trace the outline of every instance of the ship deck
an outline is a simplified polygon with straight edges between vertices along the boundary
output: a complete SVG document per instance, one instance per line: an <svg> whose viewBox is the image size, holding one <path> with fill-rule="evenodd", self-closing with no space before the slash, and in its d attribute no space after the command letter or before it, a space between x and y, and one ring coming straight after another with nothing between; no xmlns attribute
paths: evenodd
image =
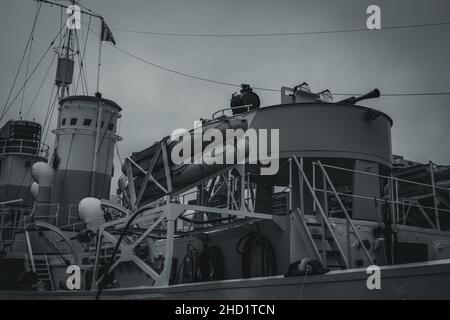
<svg viewBox="0 0 450 320"><path fill-rule="evenodd" d="M305 299L450 299L450 259L444 260L380 267L381 273L381 289L368 290L367 285L367 280L369 276L365 268L331 271L326 274L296 277L277 276L246 279L239 279L177 285L162 287L151 287L147 286L104 290L100 299L114 300L119 299L155 300L162 299L200 300L221 299L225 300L268 299L287 299L292 300ZM29 292L21 291L0 291L0 300L11 299L80 300L94 300L97 291L76 291Z"/></svg>

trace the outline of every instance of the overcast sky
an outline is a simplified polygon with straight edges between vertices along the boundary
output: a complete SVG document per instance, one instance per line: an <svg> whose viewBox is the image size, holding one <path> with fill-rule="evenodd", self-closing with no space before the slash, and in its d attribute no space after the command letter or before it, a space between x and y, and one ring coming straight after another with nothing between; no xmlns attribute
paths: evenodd
<svg viewBox="0 0 450 320"><path fill-rule="evenodd" d="M296 36L227 38L223 37L165 37L134 34L113 30L118 46L155 63L190 74L232 83L248 83L256 87L278 88L284 85L291 86L307 81L315 93L326 88L338 93L363 93L378 87L382 93L413 93L450 91L450 25L422 28ZM450 0L417 1L407 0L372 1L360 0L292 0L269 1L263 0L171 0L158 1L138 0L85 0L80 3L103 15L110 27L159 32L188 33L280 33L365 28L367 5L378 4L382 11L382 26L408 25L450 21ZM176 128L191 128L193 120L209 117L215 110L228 106L230 97L235 88L185 78L156 69L125 55L109 45L104 45L101 91L104 97L115 101L124 108L120 131L124 139L119 145L122 157L146 147ZM363 101L364 105L384 111L393 118L393 152L414 160L450 164L449 136L450 132L450 96L413 96L409 97L384 97L375 100ZM0 14L0 108L3 108L32 24L36 3L31 0L2 0ZM59 29L60 10L45 4L38 20L30 67L34 66ZM43 122L49 99L55 67L27 118ZM97 41L92 34L89 39L86 62L90 95L95 92ZM52 56L48 55L27 88L23 105L24 115L29 107ZM259 92L263 106L279 103L279 93ZM20 106L19 99L6 118L17 117ZM23 84L23 72L18 82ZM83 21L88 22L88 17L83 15ZM48 141L52 144L53 133Z"/></svg>

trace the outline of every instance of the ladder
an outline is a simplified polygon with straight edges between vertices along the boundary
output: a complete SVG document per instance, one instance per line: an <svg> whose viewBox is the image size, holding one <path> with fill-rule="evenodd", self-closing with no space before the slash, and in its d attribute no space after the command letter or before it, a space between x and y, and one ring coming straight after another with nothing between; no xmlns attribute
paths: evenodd
<svg viewBox="0 0 450 320"><path fill-rule="evenodd" d="M306 221L305 223L307 226L318 252L321 261L324 266L331 270L337 270L346 269L347 267L339 249L332 234L334 232L326 229L324 223L317 221L321 221L317 216L317 220Z"/></svg>
<svg viewBox="0 0 450 320"><path fill-rule="evenodd" d="M304 236L303 238L304 242L307 247L307 250L310 255L321 262L323 266L331 270L347 269L346 261L342 258L338 245L335 244L336 234L333 238L333 231L327 231L324 223L319 222L319 216L316 215L316 219L306 219L304 215L302 215L300 209L296 209L294 212L295 217L301 232Z"/></svg>
<svg viewBox="0 0 450 320"><path fill-rule="evenodd" d="M35 272L38 276L38 279L44 283L45 287L48 291L55 290L54 284L47 255L34 255L33 258L34 260ZM25 262L27 271L33 271L32 265L28 255L26 253L25 258Z"/></svg>
<svg viewBox="0 0 450 320"><path fill-rule="evenodd" d="M315 248L316 254L323 265L330 269L346 269L352 266L348 262L352 260L344 253L340 242L335 233L328 217L316 195L315 191L305 173L303 170L302 166L296 157L292 157L298 168L302 180L307 187L312 197L317 209L313 212L316 216L316 221L304 221L301 213L299 219L303 221L307 233L309 238L311 239L311 246Z"/></svg>
<svg viewBox="0 0 450 320"><path fill-rule="evenodd" d="M346 269L352 267L352 263L350 239L351 232L353 232L359 243L367 259L371 265L374 264L371 256L364 244L358 231L351 219L338 193L321 162L317 162L324 176L324 188L328 190L327 185L331 189L346 217L347 255L343 250L342 245L333 229L328 216L320 202L304 171L302 166L296 157L292 157L299 170L300 177L307 187L314 201L316 210L314 212L316 217L315 221L305 221L300 213L298 218L304 226L310 240L310 247L313 247L322 264L330 269Z"/></svg>

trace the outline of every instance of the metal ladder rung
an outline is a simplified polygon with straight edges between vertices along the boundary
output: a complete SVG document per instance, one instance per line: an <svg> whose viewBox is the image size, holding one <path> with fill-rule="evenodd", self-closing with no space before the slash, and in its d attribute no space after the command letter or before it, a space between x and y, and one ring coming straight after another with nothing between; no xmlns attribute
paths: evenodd
<svg viewBox="0 0 450 320"><path fill-rule="evenodd" d="M323 235L319 234L312 233L311 235L313 239L322 240L322 236ZM325 235L325 240L329 240L330 241L334 239L332 237L327 235L326 237Z"/></svg>
<svg viewBox="0 0 450 320"><path fill-rule="evenodd" d="M327 250L325 251L328 257L329 256L339 256L340 254L341 253L337 250ZM319 249L319 252L321 253L325 252L323 250Z"/></svg>
<svg viewBox="0 0 450 320"><path fill-rule="evenodd" d="M307 227L308 226L317 227L321 227L322 225L321 223L317 222L306 222Z"/></svg>

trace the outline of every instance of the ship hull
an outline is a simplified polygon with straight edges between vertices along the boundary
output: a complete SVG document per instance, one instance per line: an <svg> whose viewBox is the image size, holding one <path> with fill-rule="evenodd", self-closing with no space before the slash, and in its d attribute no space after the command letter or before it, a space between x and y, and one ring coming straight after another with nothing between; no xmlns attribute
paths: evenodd
<svg viewBox="0 0 450 320"><path fill-rule="evenodd" d="M259 278L228 280L202 283L175 285L167 287L138 287L104 290L101 299L121 300L132 299L138 300L169 299L192 300L233 300L286 299L290 300L305 299L436 299L450 299L450 259L428 262L381 267L381 289L367 289L367 280L369 276L365 268L336 271L332 271L326 274L303 277L286 277L280 276ZM44 292L2 291L0 295L1 300L9 299L82 300L95 300L96 291L64 291Z"/></svg>

